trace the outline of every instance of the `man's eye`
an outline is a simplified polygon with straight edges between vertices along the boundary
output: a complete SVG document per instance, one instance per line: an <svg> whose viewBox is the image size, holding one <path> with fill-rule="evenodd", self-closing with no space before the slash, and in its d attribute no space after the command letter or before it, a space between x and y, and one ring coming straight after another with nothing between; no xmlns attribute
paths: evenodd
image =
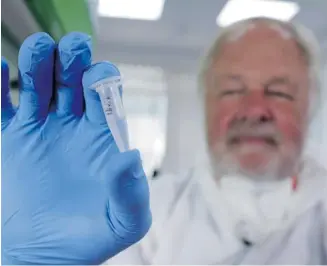
<svg viewBox="0 0 327 266"><path fill-rule="evenodd" d="M224 96L235 95L244 93L243 92L243 90L226 90L221 92L220 92L219 96L223 97Z"/></svg>
<svg viewBox="0 0 327 266"><path fill-rule="evenodd" d="M277 91L270 91L269 90L268 95L276 97L278 97L286 99L290 101L294 101L294 97L291 95L283 92Z"/></svg>

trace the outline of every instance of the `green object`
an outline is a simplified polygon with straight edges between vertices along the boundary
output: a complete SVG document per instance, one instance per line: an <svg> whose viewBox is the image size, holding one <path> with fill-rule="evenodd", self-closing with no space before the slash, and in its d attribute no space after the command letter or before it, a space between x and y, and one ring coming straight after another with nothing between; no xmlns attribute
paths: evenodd
<svg viewBox="0 0 327 266"><path fill-rule="evenodd" d="M69 32L74 31L80 31L92 35L93 30L90 16L87 3L83 0L25 0L28 7L40 25L43 30L47 32L57 41L63 36Z"/></svg>
<svg viewBox="0 0 327 266"><path fill-rule="evenodd" d="M65 34L63 24L62 26L61 22L53 5L53 1L51 0L25 0L26 3L28 7L32 13L42 29L43 30L51 35L57 41ZM65 0L68 1L70 0Z"/></svg>
<svg viewBox="0 0 327 266"><path fill-rule="evenodd" d="M93 30L89 13L88 7L85 2L86 1L80 0L52 0L53 4L62 23L65 32L77 31L81 31L90 35L92 35Z"/></svg>

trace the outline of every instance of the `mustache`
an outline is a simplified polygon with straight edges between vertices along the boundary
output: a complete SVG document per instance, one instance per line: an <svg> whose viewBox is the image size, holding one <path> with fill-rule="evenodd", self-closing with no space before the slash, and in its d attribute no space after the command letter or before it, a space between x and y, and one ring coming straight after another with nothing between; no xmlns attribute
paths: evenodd
<svg viewBox="0 0 327 266"><path fill-rule="evenodd" d="M229 144L236 144L243 138L260 138L264 140L269 144L275 146L279 144L281 140L281 135L279 131L273 124L266 125L252 124L243 124L241 125L236 125L230 128L227 134L227 140Z"/></svg>

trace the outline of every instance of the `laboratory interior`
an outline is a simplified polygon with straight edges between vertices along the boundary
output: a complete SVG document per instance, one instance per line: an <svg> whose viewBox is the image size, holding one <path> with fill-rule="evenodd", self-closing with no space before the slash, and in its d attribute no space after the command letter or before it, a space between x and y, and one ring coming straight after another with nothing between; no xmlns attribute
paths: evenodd
<svg viewBox="0 0 327 266"><path fill-rule="evenodd" d="M303 24L314 32L322 48L321 62L322 104L310 133L309 153L322 163L326 165L327 151L327 96L326 92L327 70L327 0L292 0L282 1L244 0L86 0L1 0L1 54L9 61L11 93L14 103L18 105L18 82L17 59L19 48L24 39L33 33L41 31L48 32L56 41L70 31L82 31L92 36L93 61L110 61L120 68L123 79L123 101L128 123L130 146L141 151L144 167L148 177L152 179L160 178L164 172L176 174L184 171L192 166L198 155L205 147L201 101L198 85L198 75L203 56L221 30L228 25L241 19L256 16L263 16L280 19L285 21L292 20Z"/></svg>

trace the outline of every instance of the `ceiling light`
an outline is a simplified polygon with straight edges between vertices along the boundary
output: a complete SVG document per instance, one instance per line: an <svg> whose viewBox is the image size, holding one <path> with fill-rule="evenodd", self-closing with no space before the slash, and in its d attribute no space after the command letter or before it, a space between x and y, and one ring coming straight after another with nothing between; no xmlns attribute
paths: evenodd
<svg viewBox="0 0 327 266"><path fill-rule="evenodd" d="M298 4L293 2L286 1L264 0L229 0L220 13L217 18L216 22L219 26L224 27L241 20L250 18L255 17L265 17L277 19L284 21L289 21L298 13L300 8Z"/></svg>
<svg viewBox="0 0 327 266"><path fill-rule="evenodd" d="M98 14L101 16L116 18L132 19L137 20L159 20L162 14L165 0L99 0L98 7Z"/></svg>

